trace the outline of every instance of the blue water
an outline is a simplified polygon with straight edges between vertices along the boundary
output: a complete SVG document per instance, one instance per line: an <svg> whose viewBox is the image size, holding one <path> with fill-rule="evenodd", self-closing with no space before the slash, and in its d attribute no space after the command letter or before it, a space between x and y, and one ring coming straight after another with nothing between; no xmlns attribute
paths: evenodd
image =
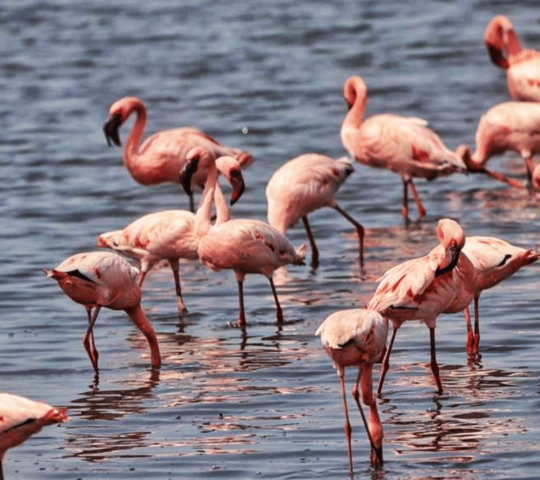
<svg viewBox="0 0 540 480"><path fill-rule="evenodd" d="M359 165L338 194L339 204L367 228L365 271L359 272L355 235L349 224L328 208L310 217L321 255L319 269L290 268L288 281L278 286L286 321L278 330L270 289L263 276L246 278L247 335L232 327L237 315L237 290L232 272L214 273L195 263L182 264L184 297L190 312L186 325L179 325L170 270L163 268L150 274L145 284L143 305L158 334L164 361L158 376L151 373L146 342L122 312L102 311L95 329L101 372L98 385L81 342L87 324L84 309L70 301L42 272L74 253L94 249L97 234L122 227L147 212L189 206L177 184L146 188L134 182L122 164L120 149L108 148L101 128L113 100L130 94L142 97L148 108L147 133L183 125L196 126L226 144L249 150L257 161L244 173L248 188L232 214L238 217L265 218L265 186L273 171L286 160L307 152L344 156L338 132L346 110L341 91L344 80L351 74L362 75L368 86L367 115L389 112L425 118L451 149L463 142L474 144L474 131L482 111L508 98L503 72L491 64L482 41L485 26L496 13L509 14L525 48L540 46L540 19L536 2L437 1L433 2L308 1L286 2L195 1L165 2L6 0L0 7L0 144L2 176L0 302L0 389L68 408L70 423L48 428L5 456L6 479L207 479L267 479L348 478L348 466L337 375L314 333L318 325L334 310L365 305L376 288L376 279L390 266L429 251L435 244L434 228L439 217L455 217L467 234L500 236L519 246L537 248L539 198L478 176L457 176L416 184L428 212L423 222L406 226L401 217L401 183L397 175ZM438 319L438 354L445 394L437 397L429 368L428 330L418 322L403 326L397 339L385 391L378 401L385 432L385 466L378 472L369 468L367 441L356 412L352 410L356 478L451 479L533 478L540 469L538 265L532 265L481 296L482 360L470 363L465 352L465 329L461 313ZM510 154L492 160L492 167L524 180L523 161ZM296 246L306 240L301 224L288 232ZM120 131L124 140L131 122Z"/></svg>

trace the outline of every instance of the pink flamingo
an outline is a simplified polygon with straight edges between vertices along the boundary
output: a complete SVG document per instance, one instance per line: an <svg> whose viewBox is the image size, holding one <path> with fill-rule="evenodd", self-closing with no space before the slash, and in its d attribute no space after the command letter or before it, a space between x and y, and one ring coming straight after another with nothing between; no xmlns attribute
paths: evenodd
<svg viewBox="0 0 540 480"><path fill-rule="evenodd" d="M43 427L58 423L62 423L68 420L66 409L59 409L41 402L34 401L24 397L8 393L0 393L0 480L4 480L3 471L3 459L6 451L23 443L31 436L39 432Z"/></svg>
<svg viewBox="0 0 540 480"><path fill-rule="evenodd" d="M376 401L373 395L372 378L373 364L381 360L384 353L388 330L388 321L375 311L364 309L350 309L335 312L326 318L316 331L316 335L320 335L321 341L325 350L332 360L338 373L341 389L345 419L345 432L347 440L348 455L351 475L353 474L353 464L351 442L351 430L346 399L344 371L347 366L358 366L358 376L353 388L352 394L360 412L371 446L371 462L375 467L383 464L383 428L378 413ZM362 402L370 407L369 424L367 422L360 403L358 388L359 384L362 394Z"/></svg>
<svg viewBox="0 0 540 480"><path fill-rule="evenodd" d="M253 162L252 156L247 152L234 148L222 145L206 133L191 127L176 128L155 133L149 137L141 144L141 138L146 125L147 117L147 110L142 100L136 97L125 97L114 102L110 108L109 117L103 128L109 145L113 143L120 147L119 127L128 119L132 112L136 112L136 120L126 140L123 157L125 165L132 177L139 183L145 185L154 185L168 182L179 183L178 175L186 162L186 156L190 149L197 146L205 148L215 159L221 156L228 155L236 158L242 166L246 166ZM200 171L193 179L193 185L201 188L205 185L206 172ZM193 197L190 193L190 201L191 211L194 211Z"/></svg>
<svg viewBox="0 0 540 480"><path fill-rule="evenodd" d="M439 395L443 392L436 356L435 327L438 316L444 313L454 313L464 310L473 299L475 294L476 271L472 263L462 252L465 242L464 232L455 220L443 219L438 222L436 233L440 244L423 257L407 261L392 268L385 273L367 307L378 312L392 321L393 331L389 346L383 360L377 394L381 393L385 377L389 367L389 359L397 331L405 321L419 320L425 323L430 332L431 369L437 384Z"/></svg>
<svg viewBox="0 0 540 480"><path fill-rule="evenodd" d="M211 213L215 192L219 187L217 180L217 171L214 159L209 155L195 155L184 168L181 174L182 185L189 195L192 176L200 169L207 171L207 180L196 215L195 230L199 238L198 250L200 261L205 265L214 270L233 269L238 284L239 302L239 315L237 321L238 326L245 327L246 321L243 294L243 285L246 274L261 274L267 277L271 286L276 308L278 322L283 322L283 315L273 280L273 272L280 267L290 264L303 266L306 248L305 244L296 251L290 242L279 231L267 223L258 220L246 219L236 219L225 221L218 220L211 226ZM227 204L222 204L222 208L227 208Z"/></svg>
<svg viewBox="0 0 540 480"><path fill-rule="evenodd" d="M147 214L135 220L123 229L104 233L99 236L97 243L99 247L106 247L116 251L128 257L139 261L141 266L139 284L141 288L147 274L158 261L167 260L172 270L175 286L178 311L181 316L188 312L182 297L180 278L180 259L198 260L198 247L199 239L195 232L195 216L192 212L184 210L167 210ZM241 196L245 186L239 162L231 157L221 157L216 160L216 166L232 185L231 204L235 203ZM203 153L203 148L196 147L188 153L186 158ZM216 202L225 202L219 189L219 197ZM224 207L227 217L219 221L228 220L228 209Z"/></svg>
<svg viewBox="0 0 540 480"><path fill-rule="evenodd" d="M359 162L372 167L388 169L401 175L403 183L403 203L402 214L405 219L409 219L408 200L408 189L410 189L415 201L421 219L426 212L413 183L413 178L424 178L430 181L440 176L448 176L457 172L466 172L466 167L461 158L446 147L438 135L428 128L425 119L403 117L392 114L378 114L363 120L367 101L367 87L363 79L357 76L351 76L344 83L343 94L349 110L342 124L340 133L342 144L349 154Z"/></svg>
<svg viewBox="0 0 540 480"><path fill-rule="evenodd" d="M139 271L128 263L124 258L112 252L102 251L96 252L80 253L67 258L58 266L52 270L43 269L47 276L56 280L65 294L74 301L85 306L88 318L88 328L83 338L83 344L93 366L95 373L99 375L98 364L98 354L94 341L93 328L101 308L106 307L113 310L124 310L146 338L149 344L151 355L151 363L153 367L159 367L161 363L158 341L155 333L141 306L141 290L138 284Z"/></svg>
<svg viewBox="0 0 540 480"><path fill-rule="evenodd" d="M312 267L317 269L319 258L319 252L308 221L308 214L324 207L331 207L351 223L356 229L359 240L359 252L360 264L363 265L363 250L364 228L343 209L337 203L335 194L354 169L347 157L335 160L329 157L313 153L308 153L297 157L287 162L274 172L266 188L266 194L268 207L267 214L269 223L285 236L288 229L302 219L312 251Z"/></svg>
<svg viewBox="0 0 540 480"><path fill-rule="evenodd" d="M531 264L539 259L540 255L529 249L524 249L513 245L499 238L476 236L467 238L462 252L470 259L477 271L476 287L474 297L475 319L475 330L473 335L468 306L465 311L465 319L467 327L467 350L470 355L478 353L480 336L479 323L479 299L483 290L490 289L515 273L524 266Z"/></svg>
<svg viewBox="0 0 540 480"><path fill-rule="evenodd" d="M476 132L476 151L472 154L470 148L463 144L458 147L457 152L463 159L470 172L483 172L516 188L524 188L520 182L510 179L499 173L487 171L484 166L492 156L499 155L507 151L513 151L521 155L525 162L529 184L531 183L534 169L533 156L540 152L540 103L532 102L505 102L493 106L480 117Z"/></svg>
<svg viewBox="0 0 540 480"><path fill-rule="evenodd" d="M540 52L530 49L522 50L520 41L509 19L502 15L497 15L490 22L486 28L484 35L484 42L493 63L506 71L507 85L511 98L518 101L540 101Z"/></svg>

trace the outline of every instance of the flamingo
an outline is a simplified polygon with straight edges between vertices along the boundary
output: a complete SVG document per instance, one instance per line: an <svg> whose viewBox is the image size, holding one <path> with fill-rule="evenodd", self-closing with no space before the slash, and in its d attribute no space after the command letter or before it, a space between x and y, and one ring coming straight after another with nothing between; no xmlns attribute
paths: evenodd
<svg viewBox="0 0 540 480"><path fill-rule="evenodd" d="M359 240L359 252L360 264L363 265L363 251L364 229L362 225L354 219L342 208L338 204L335 198L335 194L348 177L354 170L350 160L344 157L336 160L326 156L314 153L308 153L292 159L284 164L273 174L266 188L266 194L268 207L267 214L269 223L285 236L288 228L294 225L301 219L304 225L312 251L312 267L317 269L319 258L319 252L308 221L308 214L324 207L332 207L353 225L357 232Z"/></svg>
<svg viewBox="0 0 540 480"><path fill-rule="evenodd" d="M68 418L66 409L61 409L53 407L45 403L34 401L24 397L8 393L0 393L0 480L4 479L2 463L4 456L7 450L23 443L31 436L38 433L43 427L54 424L66 422Z"/></svg>
<svg viewBox="0 0 540 480"><path fill-rule="evenodd" d="M273 272L280 267L290 264L303 265L307 247L303 244L297 251L283 234L266 222L252 219L234 219L222 222L218 211L218 220L211 226L211 212L215 191L220 188L217 179L217 171L214 159L209 155L194 154L181 173L181 183L189 195L192 177L201 169L207 170L207 180L196 215L195 230L199 238L198 252L200 261L208 267L214 270L233 269L238 284L239 307L238 326L245 329L246 321L243 294L243 285L246 274L261 274L267 277L271 286L276 308L276 315L279 323L283 322L283 314L273 280ZM226 202L220 208L227 208Z"/></svg>
<svg viewBox="0 0 540 480"><path fill-rule="evenodd" d="M499 173L487 171L484 166L492 156L502 154L507 151L513 151L521 155L525 162L529 184L531 184L534 168L533 156L540 152L540 103L532 102L503 102L488 109L480 118L476 132L476 150L473 155L470 148L465 143L458 147L457 152L463 159L470 172L483 172L516 188L524 188L520 182L510 179Z"/></svg>
<svg viewBox="0 0 540 480"><path fill-rule="evenodd" d="M50 270L44 269L46 275L57 281L60 287L67 296L77 303L84 305L88 315L88 328L83 338L83 344L97 376L99 374L98 363L98 353L95 346L93 328L101 308L106 307L113 310L124 310L148 341L150 349L152 367L157 368L161 363L158 341L155 333L141 306L141 290L138 284L139 270L131 265L122 257L115 253L107 251L78 253L67 258L55 268Z"/></svg>
<svg viewBox="0 0 540 480"><path fill-rule="evenodd" d="M372 378L373 364L380 361L384 353L388 330L388 321L375 311L364 309L348 309L332 313L319 327L315 333L320 336L323 347L332 360L338 373L341 389L345 419L345 428L351 477L353 473L353 466L351 442L351 430L346 399L344 371L347 366L358 366L358 376L353 388L352 394L360 412L368 437L371 447L371 464L379 467L383 462L383 428L378 413L376 401L373 395ZM366 420L359 399L358 385L362 393L362 402L370 407L369 424Z"/></svg>
<svg viewBox="0 0 540 480"><path fill-rule="evenodd" d="M477 272L476 287L474 297L475 319L475 331L473 335L467 306L465 313L468 337L467 342L467 350L469 354L478 353L480 335L479 324L479 299L482 291L493 287L512 275L524 266L531 264L539 259L540 255L530 249L524 249L513 245L499 238L479 236L466 237L465 245L462 251L471 261Z"/></svg>
<svg viewBox="0 0 540 480"><path fill-rule="evenodd" d="M520 41L509 19L503 15L497 15L490 22L486 28L484 35L484 42L493 63L506 71L507 85L511 98L517 101L540 101L540 52L530 49L522 50Z"/></svg>
<svg viewBox="0 0 540 480"><path fill-rule="evenodd" d="M350 76L344 83L343 94L349 110L342 124L340 133L343 146L350 156L359 162L372 167L388 169L401 175L403 184L403 203L402 214L405 220L409 220L408 197L408 189L410 189L417 206L419 217L422 218L427 213L413 183L413 178L422 178L432 180L440 176L448 176L457 172L466 172L466 167L461 158L446 147L440 137L427 127L427 122L423 119L399 116L392 114L378 114L363 120L367 101L367 86L360 76Z"/></svg>
<svg viewBox="0 0 540 480"><path fill-rule="evenodd" d="M443 391L436 356L435 327L438 316L444 313L454 313L464 310L473 299L475 294L476 270L470 260L462 252L465 242L465 235L458 223L450 219L441 219L438 223L436 230L439 245L430 251L426 256L410 260L389 269L382 277L374 295L366 308L377 311L392 321L393 329L391 340L383 360L377 394L381 393L385 377L389 367L389 359L397 331L405 321L419 320L425 323L430 332L431 367L440 395Z"/></svg>
<svg viewBox="0 0 540 480"><path fill-rule="evenodd" d="M102 233L97 240L98 247L105 247L116 251L121 254L139 261L141 266L138 285L142 287L145 277L157 262L166 259L170 265L174 278L178 311L181 316L188 313L182 296L179 269L179 259L198 260L198 237L195 233L195 216L192 212L184 210L166 210L147 214L135 220L123 229ZM216 160L216 166L233 187L231 198L231 206L242 196L245 186L239 162L231 157L221 157ZM187 158L195 154L202 154L203 150L200 146L195 148L188 152ZM217 202L225 200L220 197ZM228 220L228 208L226 212Z"/></svg>
<svg viewBox="0 0 540 480"><path fill-rule="evenodd" d="M190 149L197 146L204 147L215 159L221 156L228 155L236 158L243 167L252 163L253 159L250 153L231 147L225 146L219 143L209 135L197 129L190 127L184 127L157 132L150 136L141 144L141 138L146 125L147 117L146 106L140 98L131 96L122 98L114 102L110 108L108 118L103 128L109 147L113 144L120 146L119 128L129 117L132 113L136 112L136 120L126 140L123 157L125 165L134 180L143 185L154 185L169 182L178 183L178 175L186 161L186 156ZM197 176L193 178L193 186L203 188L206 177L206 172L200 171ZM190 194L190 209L194 211L193 195Z"/></svg>

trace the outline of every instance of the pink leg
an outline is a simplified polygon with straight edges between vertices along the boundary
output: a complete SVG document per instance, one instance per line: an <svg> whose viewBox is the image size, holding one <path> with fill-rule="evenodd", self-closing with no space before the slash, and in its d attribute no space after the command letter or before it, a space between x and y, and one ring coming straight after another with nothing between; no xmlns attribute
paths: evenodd
<svg viewBox="0 0 540 480"><path fill-rule="evenodd" d="M307 216L301 218L302 219L308 238L312 252L312 259L311 266L313 269L317 269L319 265L319 252L310 227Z"/></svg>
<svg viewBox="0 0 540 480"><path fill-rule="evenodd" d="M83 338L83 344L93 366L95 373L97 374L99 373L98 364L98 359L99 355L95 346L93 331L94 325L97 319L101 306L95 306L93 314L92 313L92 307L87 308L88 323L88 327L86 332Z"/></svg>
<svg viewBox="0 0 540 480"><path fill-rule="evenodd" d="M359 241L359 251L360 265L363 266L364 258L364 253L363 249L364 245L364 236L365 234L364 227L354 219L337 204L333 207L338 212L351 223L352 223L356 230L358 235Z"/></svg>
<svg viewBox="0 0 540 480"><path fill-rule="evenodd" d="M466 325L467 331L467 341L466 343L467 355L472 356L474 352L474 335L471 324L469 306L467 306L464 311L464 317Z"/></svg>
<svg viewBox="0 0 540 480"><path fill-rule="evenodd" d="M479 324L479 297L475 297L474 301L475 313L475 323L474 344L474 353L478 354L479 352L480 329Z"/></svg>
<svg viewBox="0 0 540 480"><path fill-rule="evenodd" d="M187 313L187 309L183 300L182 296L179 271L180 269L179 265L179 261L176 257L176 259L169 259L169 263L171 267L173 274L175 285L176 297L178 310L181 317Z"/></svg>
<svg viewBox="0 0 540 480"><path fill-rule="evenodd" d="M391 339L389 344L387 348L382 362L377 391L377 394L380 395L383 387L386 375L389 369L389 359L393 346L396 334L399 327L393 326L393 331Z"/></svg>
<svg viewBox="0 0 540 480"><path fill-rule="evenodd" d="M237 280L238 285L239 299L239 315L237 321L237 325L240 327L244 327L246 324L246 319L244 305L243 284L243 280Z"/></svg>
<svg viewBox="0 0 540 480"><path fill-rule="evenodd" d="M416 204L418 211L419 217L420 219L424 217L426 213L425 207L421 201L413 182L412 179L408 179L408 184Z"/></svg>
<svg viewBox="0 0 540 480"><path fill-rule="evenodd" d="M438 393L440 396L443 392L442 383L440 377L438 364L436 358L436 349L435 332L435 328L430 328L430 334L431 364L431 368L438 387Z"/></svg>
<svg viewBox="0 0 540 480"><path fill-rule="evenodd" d="M402 177L403 183L403 197L402 214L403 218L407 221L409 220L408 199L408 181L403 178Z"/></svg>
<svg viewBox="0 0 540 480"><path fill-rule="evenodd" d="M278 323L282 323L284 319L284 318L281 306L278 297L276 289L272 277L270 277L269 280L271 286L274 299L276 307L276 314Z"/></svg>
<svg viewBox="0 0 540 480"><path fill-rule="evenodd" d="M343 367L338 366L337 370L339 378L342 395L343 406L345 419L344 429L346 437L348 454L350 469L350 474L352 478L353 472L353 463L352 450L351 439L352 429L350 424L347 404L346 399L345 384L344 375L344 371Z"/></svg>

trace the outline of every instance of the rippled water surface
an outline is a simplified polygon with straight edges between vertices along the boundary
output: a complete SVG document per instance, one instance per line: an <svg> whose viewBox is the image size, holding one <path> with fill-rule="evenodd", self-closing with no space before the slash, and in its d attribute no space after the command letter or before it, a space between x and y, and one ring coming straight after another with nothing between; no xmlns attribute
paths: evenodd
<svg viewBox="0 0 540 480"><path fill-rule="evenodd" d="M179 324L170 272L166 267L152 272L145 283L143 305L157 332L164 360L160 373L151 373L146 342L122 312L102 311L95 330L101 370L98 384L81 343L86 324L84 308L71 302L42 272L74 253L94 249L97 234L122 227L147 212L189 206L176 184L147 188L134 182L122 164L120 149L108 148L101 129L111 103L124 95L139 95L149 107L147 133L183 125L198 126L226 144L251 151L257 162L244 172L248 187L232 216L266 218L265 185L276 167L305 151L344 156L338 132L346 110L341 91L346 76L360 74L369 86L367 115L389 111L425 118L452 149L462 142L473 144L477 119L489 106L508 99L503 71L491 64L482 41L484 28L495 13L509 14L524 46L540 47L540 17L537 2L448 1L376 2L366 0L245 2L224 0L168 2L6 0L0 7L0 137L2 192L0 296L0 389L69 408L70 423L48 428L5 456L6 479L207 479L311 479L348 478L348 469L338 379L314 332L331 311L367 304L379 276L390 266L428 251L436 244L434 228L439 217L456 218L468 234L500 236L517 245L536 248L539 241L538 198L475 175L416 182L429 214L422 222L405 226L400 214L401 186L398 176L359 165L337 196L341 205L367 228L365 270L359 271L354 231L329 208L310 217L322 257L319 268L297 267L278 285L286 320L278 329L271 294L265 277L248 276L245 289L249 325L245 335L233 326L237 313L237 290L232 272L212 273L194 262L182 264L184 295L190 312L184 325ZM352 410L356 477L464 479L531 478L540 472L538 265L532 265L481 296L482 359L470 363L465 352L465 329L462 314L441 316L437 327L438 353L446 393L436 396L429 366L429 331L420 323L405 324L398 337L385 390L378 402L385 431L385 466L377 472L369 468L367 441L356 411ZM523 162L512 154L492 160L493 166L524 180ZM301 224L288 232L295 245L306 241ZM131 121L120 131L124 140Z"/></svg>

